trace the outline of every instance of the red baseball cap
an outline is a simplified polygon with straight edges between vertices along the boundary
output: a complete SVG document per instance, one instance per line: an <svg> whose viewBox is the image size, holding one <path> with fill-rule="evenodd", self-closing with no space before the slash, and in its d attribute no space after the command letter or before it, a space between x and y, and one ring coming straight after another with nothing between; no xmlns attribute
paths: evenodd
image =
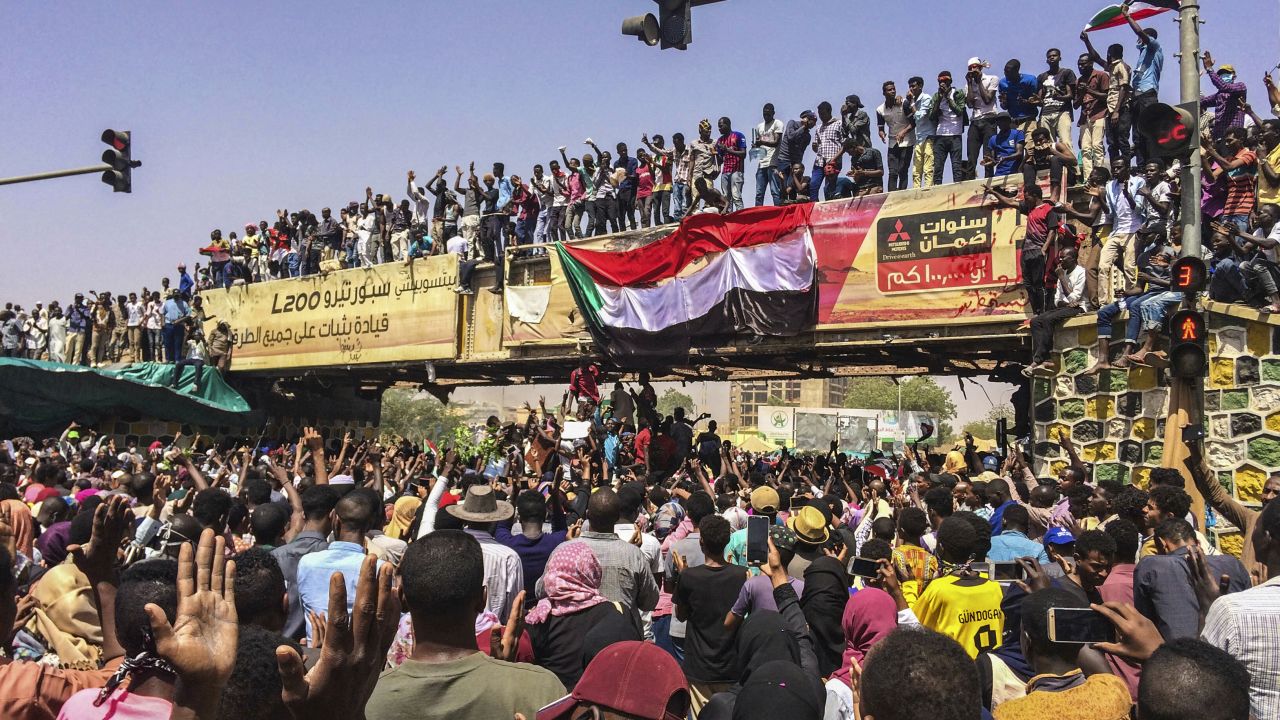
<svg viewBox="0 0 1280 720"><path fill-rule="evenodd" d="M670 654L651 643L635 641L622 641L608 646L591 661L571 694L539 710L535 720L567 720L579 703L589 703L645 720L684 720L688 712L690 701L688 686L683 672Z"/></svg>

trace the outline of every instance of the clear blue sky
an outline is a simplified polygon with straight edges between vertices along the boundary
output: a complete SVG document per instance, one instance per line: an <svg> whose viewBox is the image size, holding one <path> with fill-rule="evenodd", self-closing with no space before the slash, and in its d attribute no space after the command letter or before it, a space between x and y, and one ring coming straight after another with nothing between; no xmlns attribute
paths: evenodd
<svg viewBox="0 0 1280 720"><path fill-rule="evenodd" d="M103 147L97 136L106 127L132 130L138 160L132 195L114 194L93 175L0 188L0 286L4 299L29 304L88 290L151 288L182 259L193 264L211 229L238 230L246 221L273 220L276 208L317 210L362 197L366 185L402 198L407 168L426 176L441 165L505 161L511 173L526 174L533 163L549 161L562 143L580 154L587 135L606 146L625 139L634 149L642 132L695 134L698 119L730 115L741 130L758 121L760 104L771 100L786 119L826 98L835 104L851 92L876 105L881 81L950 70L959 75L971 54L990 59L997 72L1007 58L1022 58L1025 72L1041 72L1045 48L1060 46L1070 65L1080 49L1078 30L1106 0L943 2L933 0L879 5L845 0L731 0L695 9L693 46L686 52L660 51L618 34L622 17L654 10L651 0L491 0L403 2L157 2L104 3L72 0L54 3L11 3L4 14L5 42L0 47L4 101L0 105L0 176L97 163ZM1235 63L1257 109L1266 115L1261 73L1279 61L1277 3L1258 0L1205 3L1204 44L1219 62ZM1165 99L1177 100L1176 27L1169 14L1154 21L1166 42ZM1096 45L1122 41L1133 55L1134 35L1119 28L1097 34Z"/></svg>

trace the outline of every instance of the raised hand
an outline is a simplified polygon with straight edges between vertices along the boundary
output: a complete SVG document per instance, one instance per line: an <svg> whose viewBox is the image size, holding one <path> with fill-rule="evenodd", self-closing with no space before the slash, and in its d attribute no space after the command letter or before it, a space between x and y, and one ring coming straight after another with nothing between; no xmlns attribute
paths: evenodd
<svg viewBox="0 0 1280 720"><path fill-rule="evenodd" d="M323 438L319 432L313 427L304 427L302 439L310 450L314 452L323 450L324 442Z"/></svg>
<svg viewBox="0 0 1280 720"><path fill-rule="evenodd" d="M70 545L67 549L76 565L92 583L113 578L119 548L132 528L132 518L126 496L114 495L95 509L93 518L91 539L86 546Z"/></svg>
<svg viewBox="0 0 1280 720"><path fill-rule="evenodd" d="M314 649L322 648L324 644L325 632L327 625L324 614L308 610L306 615L311 628L311 638L308 646Z"/></svg>
<svg viewBox="0 0 1280 720"><path fill-rule="evenodd" d="M302 657L289 646L279 646L275 652L282 681L282 699L292 716L299 720L334 720L364 717L364 709L396 631L400 615L400 606L393 587L393 571L389 563L378 569L376 557L368 556L363 562L357 583L353 615L347 612L345 581L341 573L332 573L330 580L329 605L325 623L324 641L319 662L309 671L305 673Z"/></svg>
<svg viewBox="0 0 1280 720"><path fill-rule="evenodd" d="M509 662L515 662L519 640L524 628L524 609L526 592L522 590L517 595L509 614L507 622L503 628L493 627L490 634L490 653L491 657Z"/></svg>
<svg viewBox="0 0 1280 720"><path fill-rule="evenodd" d="M226 560L223 537L215 535L212 529L205 529L195 550L188 542L180 548L177 586L178 602L175 620L172 626L159 606L148 602L144 609L150 621L158 654L175 667L185 688L189 688L199 704L217 706L219 693L234 669L238 639L237 615L234 599L235 562ZM99 521L95 514L95 529Z"/></svg>

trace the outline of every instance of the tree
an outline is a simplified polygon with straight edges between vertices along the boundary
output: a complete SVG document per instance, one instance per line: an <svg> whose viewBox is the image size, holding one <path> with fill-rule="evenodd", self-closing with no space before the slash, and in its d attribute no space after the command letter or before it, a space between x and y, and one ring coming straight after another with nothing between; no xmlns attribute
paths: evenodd
<svg viewBox="0 0 1280 720"><path fill-rule="evenodd" d="M696 417L697 413L692 397L673 388L669 388L658 399L656 405L656 411L659 417L663 418L674 415L674 411L677 406L683 408L687 417Z"/></svg>
<svg viewBox="0 0 1280 720"><path fill-rule="evenodd" d="M930 377L919 376L901 380L901 408L904 412L911 411L927 413L937 418L938 425L935 431L936 443L940 444L950 440L952 429L948 422L956 416L957 409L948 390L940 386ZM850 383L846 397L845 407L872 410L899 410L899 384L886 377L854 378Z"/></svg>
<svg viewBox="0 0 1280 720"><path fill-rule="evenodd" d="M416 444L428 439L438 444L454 436L456 428L465 425L461 415L432 396L406 388L390 388L383 392L380 423L380 430L385 435L398 435Z"/></svg>
<svg viewBox="0 0 1280 720"><path fill-rule="evenodd" d="M1011 425L1014 418L1014 409L1010 403L1001 403L991 407L983 419L970 422L963 427L962 432L970 433L976 438L995 441L996 437L996 423L1001 418L1005 418Z"/></svg>

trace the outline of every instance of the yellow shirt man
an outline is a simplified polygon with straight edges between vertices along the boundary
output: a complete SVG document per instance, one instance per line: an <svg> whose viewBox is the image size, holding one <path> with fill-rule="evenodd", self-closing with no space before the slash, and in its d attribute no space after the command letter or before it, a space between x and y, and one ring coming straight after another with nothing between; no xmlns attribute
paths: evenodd
<svg viewBox="0 0 1280 720"><path fill-rule="evenodd" d="M1004 627L1004 616L1001 607L1003 592L999 584L980 576L965 578L952 574L931 581L912 609L922 625L957 641L973 659L981 652L991 650L1000 645Z"/></svg>

